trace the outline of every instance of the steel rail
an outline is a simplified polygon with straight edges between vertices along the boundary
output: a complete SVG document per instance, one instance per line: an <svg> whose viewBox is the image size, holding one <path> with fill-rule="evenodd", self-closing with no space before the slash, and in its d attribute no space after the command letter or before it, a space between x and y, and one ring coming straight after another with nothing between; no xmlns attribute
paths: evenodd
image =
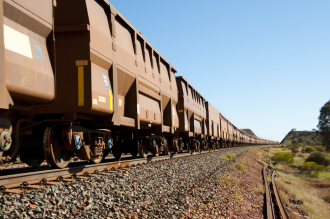
<svg viewBox="0 0 330 219"><path fill-rule="evenodd" d="M263 176L265 184L266 203L266 213L267 219L275 219L274 208L273 208L271 192L269 186L269 184L267 179L266 170L266 168L268 167L264 166L263 171Z"/></svg>
<svg viewBox="0 0 330 219"><path fill-rule="evenodd" d="M272 176L272 183L273 189L276 199L277 204L280 210L281 215L283 219L290 219L290 218L283 203L278 190L275 180L275 175L276 173L274 169Z"/></svg>
<svg viewBox="0 0 330 219"><path fill-rule="evenodd" d="M46 170L15 174L11 174L0 176L0 192L9 192L9 190L14 188L23 187L27 185L38 184L44 184L51 181L61 181L70 180L74 178L80 178L92 176L102 174L107 174L116 172L122 170L118 168L123 168L123 170L127 170L129 167L140 165L140 166L152 164L160 162L168 161L172 161L185 158L192 157L209 154L210 153L217 153L226 151L236 148L227 148L214 151L203 151L200 153L190 154L188 153L176 154L174 158L174 154L157 157L151 157L121 161L110 162L97 164L86 164L60 169L50 169ZM111 169L116 169L115 171L111 171ZM7 172L11 170L7 170Z"/></svg>

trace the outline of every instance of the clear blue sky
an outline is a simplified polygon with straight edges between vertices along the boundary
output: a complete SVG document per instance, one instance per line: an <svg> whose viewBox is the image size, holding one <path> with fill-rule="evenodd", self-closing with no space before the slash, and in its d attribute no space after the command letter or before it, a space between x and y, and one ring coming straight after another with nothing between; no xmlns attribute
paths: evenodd
<svg viewBox="0 0 330 219"><path fill-rule="evenodd" d="M300 130L310 130L316 127L320 108L330 99L330 0L313 1L309 0L279 0L275 1L263 0L213 0L197 1L169 0L165 1L145 0L140 1L132 0L112 0L111 2L118 10L178 71L178 76L183 76L212 104L238 128L251 128L257 136L267 139L281 141L286 134L293 128Z"/></svg>

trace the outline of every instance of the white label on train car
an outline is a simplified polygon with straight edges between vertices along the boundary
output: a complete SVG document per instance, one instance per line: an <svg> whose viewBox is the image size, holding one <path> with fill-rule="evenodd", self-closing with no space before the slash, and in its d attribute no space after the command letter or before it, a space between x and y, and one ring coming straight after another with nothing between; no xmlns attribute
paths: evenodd
<svg viewBox="0 0 330 219"><path fill-rule="evenodd" d="M41 47L37 46L38 45L33 44L34 46L36 58L42 61L43 61L43 58L42 51Z"/></svg>
<svg viewBox="0 0 330 219"><path fill-rule="evenodd" d="M119 99L119 106L122 106L122 99Z"/></svg>
<svg viewBox="0 0 330 219"><path fill-rule="evenodd" d="M137 112L139 115L139 104L137 104Z"/></svg>
<svg viewBox="0 0 330 219"><path fill-rule="evenodd" d="M93 99L93 104L97 105L97 99Z"/></svg>
<svg viewBox="0 0 330 219"><path fill-rule="evenodd" d="M99 101L105 103L106 102L106 98L102 96L99 96Z"/></svg>
<svg viewBox="0 0 330 219"><path fill-rule="evenodd" d="M102 73L103 79L103 80L105 87L109 89L109 83L108 76L104 73Z"/></svg>
<svg viewBox="0 0 330 219"><path fill-rule="evenodd" d="M4 25L4 40L5 48L9 50L27 57L33 59L32 52L30 44L29 37L28 36L17 31L8 26Z"/></svg>
<svg viewBox="0 0 330 219"><path fill-rule="evenodd" d="M176 108L172 107L173 113L174 116L175 114L175 109Z"/></svg>

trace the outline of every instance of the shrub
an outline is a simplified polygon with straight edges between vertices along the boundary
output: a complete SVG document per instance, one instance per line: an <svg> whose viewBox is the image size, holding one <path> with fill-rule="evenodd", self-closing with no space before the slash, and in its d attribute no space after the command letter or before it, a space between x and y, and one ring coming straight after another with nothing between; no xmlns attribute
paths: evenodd
<svg viewBox="0 0 330 219"><path fill-rule="evenodd" d="M306 160L307 163L309 161L314 162L320 165L328 166L330 163L330 162L325 156L322 152L317 151L312 153L311 153L309 157Z"/></svg>
<svg viewBox="0 0 330 219"><path fill-rule="evenodd" d="M243 195L238 193L235 193L234 198L235 196L236 201L238 202L242 200L243 200Z"/></svg>
<svg viewBox="0 0 330 219"><path fill-rule="evenodd" d="M266 152L270 152L269 149L265 149L264 151Z"/></svg>
<svg viewBox="0 0 330 219"><path fill-rule="evenodd" d="M323 152L326 150L324 148L320 147L319 147L315 149L318 151Z"/></svg>
<svg viewBox="0 0 330 219"><path fill-rule="evenodd" d="M247 169L244 167L244 166L237 163L236 165L235 165L237 169L244 171Z"/></svg>
<svg viewBox="0 0 330 219"><path fill-rule="evenodd" d="M323 171L321 172L320 172L318 176L322 178L329 179L330 179L330 172Z"/></svg>
<svg viewBox="0 0 330 219"><path fill-rule="evenodd" d="M294 160L293 156L288 152L278 152L273 156L272 155L271 160L276 163L287 164L293 164Z"/></svg>
<svg viewBox="0 0 330 219"><path fill-rule="evenodd" d="M232 158L236 156L236 154L228 154L227 156L228 158Z"/></svg>
<svg viewBox="0 0 330 219"><path fill-rule="evenodd" d="M315 151L316 151L316 149L312 147L308 147L304 149L303 152L307 153L311 153Z"/></svg>
<svg viewBox="0 0 330 219"><path fill-rule="evenodd" d="M226 157L221 157L222 160L228 160L228 158Z"/></svg>
<svg viewBox="0 0 330 219"><path fill-rule="evenodd" d="M292 152L292 153L296 153L299 152L299 148L298 144L292 144L292 145L288 147Z"/></svg>
<svg viewBox="0 0 330 219"><path fill-rule="evenodd" d="M306 161L300 168L301 171L306 172L309 176L313 175L317 176L320 171L324 171L325 167L322 165L317 164L316 162L310 161Z"/></svg>
<svg viewBox="0 0 330 219"><path fill-rule="evenodd" d="M296 156L304 158L304 155L303 154L299 154Z"/></svg>

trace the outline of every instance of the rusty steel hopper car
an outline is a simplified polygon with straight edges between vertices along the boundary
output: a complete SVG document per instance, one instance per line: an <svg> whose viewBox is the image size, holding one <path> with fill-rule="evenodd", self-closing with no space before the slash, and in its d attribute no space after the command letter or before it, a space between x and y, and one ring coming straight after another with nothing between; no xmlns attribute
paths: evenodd
<svg viewBox="0 0 330 219"><path fill-rule="evenodd" d="M54 57L53 22L53 1L23 0L1 0L0 6L1 38L1 49L0 62L1 69L0 76L0 157L3 156L2 160L5 161L15 160L18 153L18 148L22 139L21 133L25 133L28 139L31 132L29 126L36 124L29 117L23 115L31 110L33 106L47 104L51 103L55 97L55 88L54 65L51 61ZM35 151L30 148L24 153L22 153L22 160L33 163L39 161L34 159L37 155L39 151ZM25 145L21 145L23 150Z"/></svg>
<svg viewBox="0 0 330 219"><path fill-rule="evenodd" d="M214 106L213 106L208 102L206 102L206 135L208 147L211 150L215 150L216 148L220 148L220 122L219 113Z"/></svg>
<svg viewBox="0 0 330 219"><path fill-rule="evenodd" d="M52 168L63 168L67 166L72 156L76 156L91 163L99 163L111 152L118 160L123 153L129 153L134 157L138 156L145 157L148 152L156 156L184 150L193 151L212 149L223 147L231 147L238 142L237 129L226 119L183 77L174 77L177 71L107 0L0 0L0 43L0 77L0 161L5 162L13 162L19 156L22 161L32 166L38 166L45 160ZM242 144L251 143L249 137L242 135Z"/></svg>
<svg viewBox="0 0 330 219"><path fill-rule="evenodd" d="M179 104L178 107L179 119L180 123L178 131L179 136L183 143L183 147L189 151L203 150L207 149L206 134L206 110L205 99L187 80L181 76L176 78L178 89Z"/></svg>

